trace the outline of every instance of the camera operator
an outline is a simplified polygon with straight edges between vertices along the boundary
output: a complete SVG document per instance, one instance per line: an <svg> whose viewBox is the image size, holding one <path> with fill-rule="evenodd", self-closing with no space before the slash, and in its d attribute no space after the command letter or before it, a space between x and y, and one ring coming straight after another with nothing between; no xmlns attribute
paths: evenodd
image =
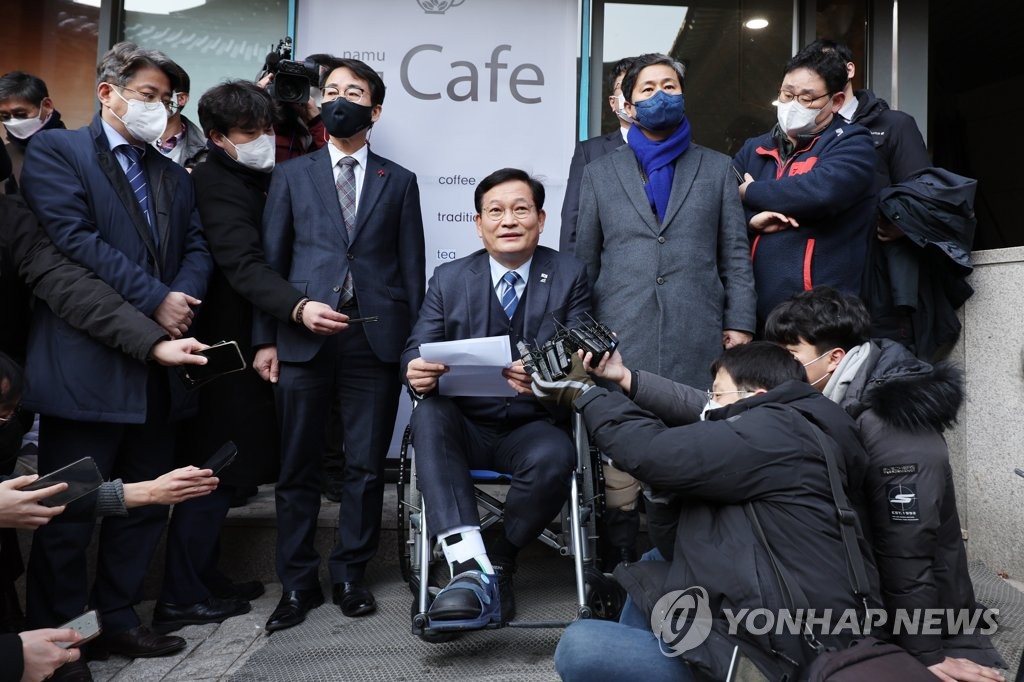
<svg viewBox="0 0 1024 682"><path fill-rule="evenodd" d="M279 42L276 50L268 54L257 84L268 91L278 103L280 116L274 127L276 138L276 159L278 163L301 156L324 147L328 142L329 137L320 115L319 104L319 83L321 72L319 64L332 57L321 54L311 55L300 65L308 71L310 94L306 100L295 100L293 92L283 92L275 83L283 63L294 68L297 63L291 61L291 39L286 37ZM288 76L296 78L290 69Z"/></svg>
<svg viewBox="0 0 1024 682"><path fill-rule="evenodd" d="M596 387L583 368L591 358L575 358L568 379L550 383L534 373L533 389L540 399L573 406L581 412L593 442L619 466L661 493L679 496L674 537L658 546L666 561L643 561L617 567L615 574L634 600L617 623L580 620L567 628L555 653L555 665L563 680L648 679L725 679L734 645L741 644L745 654L770 679L796 679L815 654L799 635L777 633L769 638L744 628L730 633L725 609L757 608L788 609L795 603L780 581L771 579L773 561L803 593L802 608L862 611L862 601L849 587L846 556L823 451L831 439L844 489L862 478L865 458L851 418L807 385L804 368L776 344L756 342L727 349L711 367L712 387L707 393L652 374L625 368L617 351L600 363L594 373L619 385L625 394ZM648 626L655 603L665 594L692 586L703 587L711 612L710 635L700 646L665 656ZM866 605L878 607L878 578L859 528L855 530L867 573ZM812 633L825 645L845 649L853 633L837 630ZM763 525L763 541L755 528Z"/></svg>

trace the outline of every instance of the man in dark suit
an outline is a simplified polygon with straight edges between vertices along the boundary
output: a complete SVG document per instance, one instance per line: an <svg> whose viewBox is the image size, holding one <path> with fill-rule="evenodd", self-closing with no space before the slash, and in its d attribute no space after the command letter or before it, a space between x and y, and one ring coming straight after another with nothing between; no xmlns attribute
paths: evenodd
<svg viewBox="0 0 1024 682"><path fill-rule="evenodd" d="M513 349L519 340L543 342L553 336L559 323L570 324L590 312L590 295L585 269L574 258L537 245L545 222L543 185L522 170L505 168L485 177L475 189L476 227L485 249L437 268L429 284L427 296L401 361L408 386L422 398L413 413L412 424L419 487L424 496L429 531L440 540L454 577L430 607L431 618L439 620L483 619L486 611L505 622L515 614L510 582L518 551L537 536L565 502L575 451L567 430L568 415L549 412L533 396L521 359L504 372L509 384L520 394L513 398L448 397L437 393L439 379L448 367L419 357L422 343L509 335ZM512 481L506 500L505 528L488 551L484 547L469 469L494 469L511 475ZM481 589L495 597L495 585L500 596L500 613L484 607Z"/></svg>
<svg viewBox="0 0 1024 682"><path fill-rule="evenodd" d="M579 211L580 188L584 167L591 162L615 150L626 143L626 136L631 125L631 121L624 111L624 97L622 93L622 81L633 62L633 58L623 58L614 65L609 84L611 94L607 103L619 122L619 128L612 132L596 136L577 143L570 167L566 190L561 211L561 229L559 237L559 250L570 255L574 254L577 218Z"/></svg>
<svg viewBox="0 0 1024 682"><path fill-rule="evenodd" d="M89 126L75 131L42 131L28 148L22 175L22 191L50 238L68 256L96 273L127 301L153 319L174 339L183 336L192 322L192 308L204 294L212 265L200 226L187 173L148 147L163 129L176 76L166 55L122 42L105 54L98 67L97 96L103 108ZM128 482L154 478L173 467L174 428L170 422L189 408L183 387L161 367L145 365L78 332L44 306L36 306L29 345L25 406L40 413L39 469L44 474L83 456L93 456L105 478L119 477ZM31 627L54 626L79 614L88 603L102 613L104 633L92 646L94 656L116 653L133 657L167 655L185 647L182 638L158 636L140 624L133 608L166 518L166 507L145 507L103 522L95 585L89 598L85 553L94 524L74 523L40 529L34 538L28 578L28 616ZM80 679L88 679L88 669L76 671Z"/></svg>
<svg viewBox="0 0 1024 682"><path fill-rule="evenodd" d="M303 621L308 610L324 602L318 579L319 556L313 544L320 501L320 456L329 405L336 395L341 402L346 458L338 537L329 561L334 600L346 616L362 616L375 610L375 599L364 583L365 567L377 550L382 508L384 462L394 426L399 394L398 361L423 297L425 276L424 240L417 182L414 173L367 150L368 129L379 119L386 86L374 70L359 60L329 59L324 76L322 118L331 137L330 145L274 169L263 218L262 232L267 261L303 294L288 323L258 315L254 323L253 346L259 348L254 363L263 376L276 384L275 398L282 432L280 477L276 490L278 526L277 567L284 593L266 625L268 632L290 627ZM310 331L304 324L310 314L323 318L323 326ZM348 324L349 318L376 317L374 322ZM327 317L324 312L337 310L342 315Z"/></svg>

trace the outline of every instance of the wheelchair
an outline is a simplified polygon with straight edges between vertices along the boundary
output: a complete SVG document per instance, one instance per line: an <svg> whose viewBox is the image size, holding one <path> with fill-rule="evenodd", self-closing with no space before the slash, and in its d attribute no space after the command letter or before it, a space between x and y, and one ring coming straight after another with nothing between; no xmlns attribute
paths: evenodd
<svg viewBox="0 0 1024 682"><path fill-rule="evenodd" d="M576 465L571 476L569 497L559 516L556 530L547 527L538 538L544 544L573 560L575 569L576 619L616 619L624 601L623 592L614 579L600 571L597 554L598 527L603 511L603 480L600 456L591 446L580 414L573 415L573 437L576 454ZM427 613L431 602L450 578L443 552L425 523L424 501L416 484L416 467L410 427L406 427L400 452L398 487L399 560L402 576L414 594L411 610L412 632L426 641L443 642L452 639L461 630L476 630L480 627L461 627L455 623L431 624ZM504 507L499 499L478 487L482 484L508 483L509 478L497 472L472 471L482 531L500 521ZM482 629L493 629L501 627L550 628L566 627L569 623L564 621L516 621L492 623Z"/></svg>

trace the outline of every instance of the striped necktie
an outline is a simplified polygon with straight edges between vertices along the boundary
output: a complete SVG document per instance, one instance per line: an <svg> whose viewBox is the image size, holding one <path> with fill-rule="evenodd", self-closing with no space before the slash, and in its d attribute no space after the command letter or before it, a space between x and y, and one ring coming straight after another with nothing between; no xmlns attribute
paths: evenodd
<svg viewBox="0 0 1024 682"><path fill-rule="evenodd" d="M515 284L521 279L518 273L514 271L508 271L503 276L499 285L500 289L499 291L500 303L508 318L511 320L515 313L519 300L515 288Z"/></svg>
<svg viewBox="0 0 1024 682"><path fill-rule="evenodd" d="M159 246L159 239L153 227L153 222L150 215L148 196L148 186L145 173L141 163L140 151L131 145L126 144L118 147L128 160L125 173L132 190L145 218L151 229L155 244Z"/></svg>

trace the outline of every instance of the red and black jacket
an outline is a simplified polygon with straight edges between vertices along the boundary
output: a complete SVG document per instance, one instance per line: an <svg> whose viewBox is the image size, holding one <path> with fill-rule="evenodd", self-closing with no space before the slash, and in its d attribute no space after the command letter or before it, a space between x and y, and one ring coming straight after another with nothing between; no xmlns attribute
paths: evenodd
<svg viewBox="0 0 1024 682"><path fill-rule="evenodd" d="M748 186L744 200L747 219L762 211L775 211L797 219L799 227L768 234L751 234L751 253L758 298L758 316L760 325L774 306L800 291L819 285L826 285L853 294L859 294L870 239L874 232L877 199L874 187L875 152L869 132L861 126L849 124L836 115L832 123L810 141L801 140L792 154L783 161L773 132L748 140L734 158L734 166L741 173L750 173L755 181Z"/></svg>

